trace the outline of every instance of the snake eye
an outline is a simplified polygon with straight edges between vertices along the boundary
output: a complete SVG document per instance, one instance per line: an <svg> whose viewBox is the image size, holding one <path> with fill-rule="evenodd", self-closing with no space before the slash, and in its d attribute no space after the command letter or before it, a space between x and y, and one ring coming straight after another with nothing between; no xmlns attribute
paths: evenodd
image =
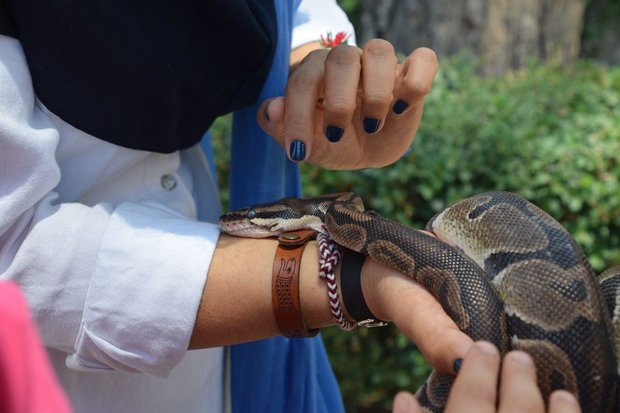
<svg viewBox="0 0 620 413"><path fill-rule="evenodd" d="M251 220L256 218L257 214L257 213L254 209L250 209L247 214L247 218Z"/></svg>

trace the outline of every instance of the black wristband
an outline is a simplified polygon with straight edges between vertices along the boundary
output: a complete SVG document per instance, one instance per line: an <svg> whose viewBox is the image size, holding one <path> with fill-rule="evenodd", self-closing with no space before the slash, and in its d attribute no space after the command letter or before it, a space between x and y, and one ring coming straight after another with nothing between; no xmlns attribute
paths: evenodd
<svg viewBox="0 0 620 413"><path fill-rule="evenodd" d="M342 256L340 278L340 286L342 298L342 304L348 313L359 325L372 326L382 326L388 324L374 316L368 307L364 298L361 283L361 272L362 266L366 257L362 254L343 247L342 250Z"/></svg>

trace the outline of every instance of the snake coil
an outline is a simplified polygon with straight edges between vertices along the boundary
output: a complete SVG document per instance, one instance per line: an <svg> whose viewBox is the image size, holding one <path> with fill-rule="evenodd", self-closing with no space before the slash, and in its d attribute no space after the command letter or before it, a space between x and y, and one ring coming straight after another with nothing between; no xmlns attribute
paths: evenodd
<svg viewBox="0 0 620 413"><path fill-rule="evenodd" d="M522 350L533 356L537 369L539 386L546 401L553 390L565 389L577 395L583 412L620 412L618 401L618 373L616 355L620 339L617 326L620 318L620 293L620 266L602 275L600 284L581 249L566 230L546 213L519 196L504 191L473 196L448 207L429 221L427 228L435 237L386 219L374 213L365 211L360 198L350 193L303 199L290 198L226 214L219 220L223 230L234 235L261 237L303 227L326 231L337 243L366 255L405 274L425 286L437 299L459 328L475 340L486 340L495 344L503 354L512 349ZM426 412L443 412L453 380L452 376L433 372L417 395Z"/></svg>

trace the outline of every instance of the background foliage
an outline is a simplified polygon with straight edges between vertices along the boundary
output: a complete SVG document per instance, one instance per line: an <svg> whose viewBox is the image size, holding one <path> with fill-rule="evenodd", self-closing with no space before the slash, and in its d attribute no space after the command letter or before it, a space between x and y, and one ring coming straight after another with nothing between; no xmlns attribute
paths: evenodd
<svg viewBox="0 0 620 413"><path fill-rule="evenodd" d="M442 61L433 90L427 99L423 121L411 150L393 166L378 170L344 171L323 171L308 165L303 166L304 187L307 196L351 190L361 195L368 207L389 218L420 228L433 215L451 203L473 194L495 190L516 192L538 205L558 220L576 237L598 272L620 260L620 67L608 68L584 61L569 70L551 65L534 66L502 78L482 78L475 75L475 60L462 56ZM323 334L335 370L339 378L348 412L380 412L388 409L393 395L400 389L415 390L428 374L428 367L413 345L392 327L372 330L360 329L347 335L334 328L325 330ZM229 118L222 118L212 130L222 184L226 186Z"/></svg>

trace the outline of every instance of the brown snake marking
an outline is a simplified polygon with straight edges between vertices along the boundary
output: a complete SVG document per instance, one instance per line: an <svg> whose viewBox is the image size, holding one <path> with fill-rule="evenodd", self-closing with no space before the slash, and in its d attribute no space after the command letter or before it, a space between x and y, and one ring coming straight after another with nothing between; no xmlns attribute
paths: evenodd
<svg viewBox="0 0 620 413"><path fill-rule="evenodd" d="M475 340L483 339L495 343L503 354L513 347L531 353L537 366L539 385L546 401L552 390L564 388L576 394L584 412L617 412L618 378L610 311L616 324L620 324L619 298L620 282L620 267L605 275L603 284L599 285L591 268L579 246L559 224L540 209L514 194L497 192L479 195L464 200L446 209L429 221L427 227L438 239L363 210L361 200L354 194L337 194L303 200L290 198L224 215L219 223L224 231L247 236L275 236L277 231L292 230L291 224L327 231L337 243L367 255L408 275L425 286L438 300L463 331ZM450 375L433 372L417 396L427 412L443 411L453 379ZM273 213L273 204L286 207L284 212Z"/></svg>

